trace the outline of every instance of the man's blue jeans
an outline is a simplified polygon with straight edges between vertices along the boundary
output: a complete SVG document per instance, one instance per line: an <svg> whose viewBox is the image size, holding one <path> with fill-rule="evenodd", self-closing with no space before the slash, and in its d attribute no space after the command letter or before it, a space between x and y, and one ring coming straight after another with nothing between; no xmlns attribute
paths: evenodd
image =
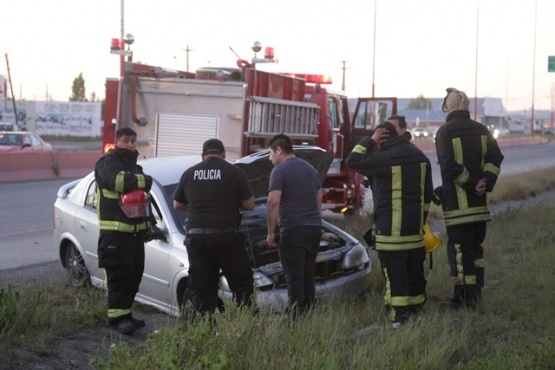
<svg viewBox="0 0 555 370"><path fill-rule="evenodd" d="M301 226L286 230L282 230L280 234L279 253L287 285L289 302L289 306L296 311L303 312L310 308L315 297L315 285L314 278L316 259L318 253L321 237L321 226Z"/></svg>

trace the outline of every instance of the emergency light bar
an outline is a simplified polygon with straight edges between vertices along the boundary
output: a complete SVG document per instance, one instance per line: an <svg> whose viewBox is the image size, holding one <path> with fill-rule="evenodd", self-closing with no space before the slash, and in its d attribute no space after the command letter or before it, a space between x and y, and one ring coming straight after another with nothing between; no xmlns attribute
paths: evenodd
<svg viewBox="0 0 555 370"><path fill-rule="evenodd" d="M307 74L288 73L284 73L284 75L296 78L304 79L307 83L324 84L332 84L332 80L331 76L327 75Z"/></svg>

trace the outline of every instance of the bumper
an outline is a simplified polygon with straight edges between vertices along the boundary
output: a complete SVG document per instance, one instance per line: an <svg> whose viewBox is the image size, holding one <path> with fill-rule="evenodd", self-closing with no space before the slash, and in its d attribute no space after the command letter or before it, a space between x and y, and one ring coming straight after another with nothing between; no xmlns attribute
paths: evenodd
<svg viewBox="0 0 555 370"><path fill-rule="evenodd" d="M348 298L360 293L369 288L370 280L371 266L369 263L366 268L350 275L338 278L322 283L317 283L315 287L316 289L316 297L335 300ZM286 288L268 291L255 291L257 304L258 307L270 307L272 311L280 311L287 303L288 297ZM227 291L225 292L220 291L221 298L232 298L232 293Z"/></svg>

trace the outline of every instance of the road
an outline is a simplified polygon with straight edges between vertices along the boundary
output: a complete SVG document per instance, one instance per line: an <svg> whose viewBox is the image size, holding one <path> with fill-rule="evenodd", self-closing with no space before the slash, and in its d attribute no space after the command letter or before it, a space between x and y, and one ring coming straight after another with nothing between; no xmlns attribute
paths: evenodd
<svg viewBox="0 0 555 370"><path fill-rule="evenodd" d="M61 185L71 181L71 179L12 183L0 183L0 271L28 265L54 261L58 260L57 252L52 245L52 207L56 197L56 192ZM555 143L538 145L529 145L516 147L504 148L505 161L502 166L501 176L525 172L532 170L555 166ZM435 155L428 155L433 164L434 184L438 185L440 180L439 169Z"/></svg>
<svg viewBox="0 0 555 370"><path fill-rule="evenodd" d="M0 270L38 263L52 261L57 259L57 255L52 245L52 210L58 188L71 180L68 179L57 180L10 183L0 183Z"/></svg>
<svg viewBox="0 0 555 370"><path fill-rule="evenodd" d="M502 148L502 152L505 157L501 167L501 176L511 175L555 166L555 142L544 144L526 145ZM435 187L441 185L441 176L436 153L427 155L432 164L433 182Z"/></svg>

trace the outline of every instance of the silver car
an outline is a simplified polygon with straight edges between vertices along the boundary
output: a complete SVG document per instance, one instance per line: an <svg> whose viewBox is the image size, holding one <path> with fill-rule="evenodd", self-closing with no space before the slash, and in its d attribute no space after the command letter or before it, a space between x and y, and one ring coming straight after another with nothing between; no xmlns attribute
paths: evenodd
<svg viewBox="0 0 555 370"><path fill-rule="evenodd" d="M145 172L154 178L151 195L157 225L163 232L163 236L146 243L145 269L136 301L151 305L164 312L177 316L188 297L187 281L189 266L186 249L183 244L185 238L186 212L173 210L173 193L182 174L185 170L201 161L200 156L157 157L139 161ZM71 283L75 286L91 285L105 289L104 272L98 266L97 244L99 231L96 210L97 201L94 172L85 177L62 186L59 190L54 205L54 223L53 242ZM245 246L250 256L255 280L257 306L269 306L278 312L287 301L287 291L282 268L276 248L269 248L267 244L266 201L269 174L272 167L267 150L241 159L234 163L244 169L257 199L255 210L244 212L240 229L245 234ZM316 284L317 296L342 298L354 295L368 288L371 265L369 250L355 238L323 220L321 244L316 266ZM296 147L295 151L298 156L310 162L320 173L323 180L332 160L331 155L320 148L312 147ZM221 299L231 298L232 294L226 280L222 274L219 294Z"/></svg>

